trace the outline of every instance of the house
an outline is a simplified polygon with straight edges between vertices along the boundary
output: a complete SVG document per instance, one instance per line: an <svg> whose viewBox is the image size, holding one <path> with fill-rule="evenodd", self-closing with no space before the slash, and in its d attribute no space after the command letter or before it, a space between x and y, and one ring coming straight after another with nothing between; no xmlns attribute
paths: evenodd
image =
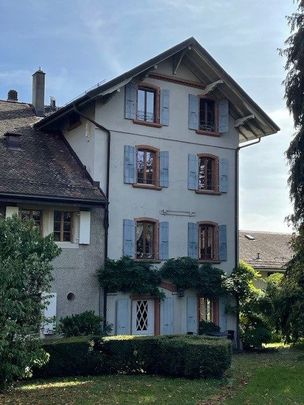
<svg viewBox="0 0 304 405"><path fill-rule="evenodd" d="M57 132L48 133L37 130L33 126L40 118L36 116L44 113L44 101L43 90L44 72L38 71L33 76L33 104L17 102L17 93L10 90L8 100L0 100L0 217L10 217L15 214L34 221L43 236L53 234L56 242L62 249L62 253L54 261L54 278L49 306L46 315L61 317L88 310L100 311L100 290L95 275L96 269L104 263L104 232L103 219L107 201L98 184L94 182L63 136ZM45 325L44 333L48 334L53 332L53 323Z"/></svg>
<svg viewBox="0 0 304 405"><path fill-rule="evenodd" d="M239 241L240 259L248 263L261 274L262 278L258 285L261 287L266 286L262 279L266 279L270 275L274 273L284 273L287 263L292 259L292 250L290 244L292 235L287 233L264 232L260 231L239 231Z"/></svg>
<svg viewBox="0 0 304 405"><path fill-rule="evenodd" d="M109 202L107 217L105 223L106 257L117 259L124 255L139 261L148 261L159 267L168 258L187 256L198 259L202 263L210 263L230 274L238 262L238 152L241 147L260 141L262 137L276 133L280 129L267 115L219 65L193 37L183 42L108 82L98 86L35 124L35 128L43 133L61 132L95 182L99 182ZM165 299L161 301L149 296L133 296L127 293L108 292L105 296L103 311L115 334L149 334L196 333L200 318L218 323L222 331L236 330L235 317L226 313L226 301L222 298L211 301L197 295L197 291L187 290L181 298L174 285L163 283Z"/></svg>

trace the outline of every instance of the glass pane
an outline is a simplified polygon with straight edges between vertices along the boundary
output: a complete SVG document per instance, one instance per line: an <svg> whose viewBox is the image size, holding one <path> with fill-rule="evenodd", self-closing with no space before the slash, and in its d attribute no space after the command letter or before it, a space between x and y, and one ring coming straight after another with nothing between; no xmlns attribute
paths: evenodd
<svg viewBox="0 0 304 405"><path fill-rule="evenodd" d="M148 327L148 304L147 300L141 300L136 302L136 330L139 331L147 331Z"/></svg>
<svg viewBox="0 0 304 405"><path fill-rule="evenodd" d="M207 160L206 158L207 170L206 176L207 178L207 187L205 187L209 190L212 190L213 188L213 181L212 183L213 175L213 159L209 158Z"/></svg>
<svg viewBox="0 0 304 405"><path fill-rule="evenodd" d="M143 223L139 222L137 222L136 231L136 257L139 258L143 258L144 256L144 249L143 228Z"/></svg>
<svg viewBox="0 0 304 405"><path fill-rule="evenodd" d="M206 189L206 171L205 162L205 158L200 158L199 165L199 189Z"/></svg>
<svg viewBox="0 0 304 405"><path fill-rule="evenodd" d="M215 102L212 100L200 99L200 129L207 131L214 132L215 130Z"/></svg>
<svg viewBox="0 0 304 405"><path fill-rule="evenodd" d="M54 221L61 221L61 211L54 211Z"/></svg>
<svg viewBox="0 0 304 405"><path fill-rule="evenodd" d="M214 257L214 227L211 225L204 225L200 226L200 259L205 260L212 260Z"/></svg>
<svg viewBox="0 0 304 405"><path fill-rule="evenodd" d="M54 221L54 233L57 232L61 233L60 232L61 226L61 222L59 221Z"/></svg>
<svg viewBox="0 0 304 405"><path fill-rule="evenodd" d="M144 183L144 166L145 152L141 150L138 150L137 153L137 182L140 183Z"/></svg>
<svg viewBox="0 0 304 405"><path fill-rule="evenodd" d="M69 232L64 232L63 237L63 241L71 241L71 233Z"/></svg>
<svg viewBox="0 0 304 405"><path fill-rule="evenodd" d="M20 216L22 220L30 220L31 218L31 211L29 210L22 209L20 212Z"/></svg>
<svg viewBox="0 0 304 405"><path fill-rule="evenodd" d="M153 251L154 233L154 224L150 223L146 223L145 225L146 227L146 231L145 250L145 258L153 258Z"/></svg>
<svg viewBox="0 0 304 405"><path fill-rule="evenodd" d="M146 119L145 118L145 91L140 89L139 88L137 95L137 119L142 120Z"/></svg>
<svg viewBox="0 0 304 405"><path fill-rule="evenodd" d="M146 121L150 122L154 122L154 101L155 97L154 92L148 91L146 93Z"/></svg>
<svg viewBox="0 0 304 405"><path fill-rule="evenodd" d="M154 169L155 153L153 152L147 151L146 154L146 183L149 184L154 184Z"/></svg>
<svg viewBox="0 0 304 405"><path fill-rule="evenodd" d="M54 232L54 240L56 241L60 241L60 232Z"/></svg>

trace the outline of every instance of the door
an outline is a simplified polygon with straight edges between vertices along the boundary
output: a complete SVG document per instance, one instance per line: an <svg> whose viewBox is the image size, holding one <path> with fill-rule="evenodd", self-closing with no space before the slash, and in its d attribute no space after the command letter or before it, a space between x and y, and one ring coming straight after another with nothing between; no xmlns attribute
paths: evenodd
<svg viewBox="0 0 304 405"><path fill-rule="evenodd" d="M168 335L173 334L173 301L172 297L166 297L165 299L161 300L160 307L160 331L161 335Z"/></svg>
<svg viewBox="0 0 304 405"><path fill-rule="evenodd" d="M197 297L193 296L188 296L187 299L187 333L196 334L198 329L197 320L198 311L197 308Z"/></svg>
<svg viewBox="0 0 304 405"><path fill-rule="evenodd" d="M148 299L144 299L140 300L132 300L132 335L154 335L154 300Z"/></svg>

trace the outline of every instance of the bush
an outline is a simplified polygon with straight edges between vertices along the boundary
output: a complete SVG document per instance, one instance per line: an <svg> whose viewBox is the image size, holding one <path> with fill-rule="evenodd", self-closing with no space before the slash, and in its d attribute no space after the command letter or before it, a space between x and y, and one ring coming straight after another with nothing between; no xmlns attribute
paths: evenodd
<svg viewBox="0 0 304 405"><path fill-rule="evenodd" d="M94 311L85 311L83 313L65 317L60 319L59 328L59 332L63 334L65 337L78 336L98 335L105 334L109 330L103 331L102 325L103 319L95 314Z"/></svg>
<svg viewBox="0 0 304 405"><path fill-rule="evenodd" d="M202 377L221 377L230 364L231 360L231 346L228 340L212 338L203 338L196 336L166 336L144 337L123 336L117 337L95 338L91 340L72 340L64 339L44 344L44 348L50 355L50 362L41 370L37 370L36 376L64 376L98 374L114 374L118 373L137 374L142 373L193 378Z"/></svg>
<svg viewBox="0 0 304 405"><path fill-rule="evenodd" d="M220 327L214 323L210 321L209 322L203 320L199 322L199 335L210 334L215 333L219 333L220 331Z"/></svg>

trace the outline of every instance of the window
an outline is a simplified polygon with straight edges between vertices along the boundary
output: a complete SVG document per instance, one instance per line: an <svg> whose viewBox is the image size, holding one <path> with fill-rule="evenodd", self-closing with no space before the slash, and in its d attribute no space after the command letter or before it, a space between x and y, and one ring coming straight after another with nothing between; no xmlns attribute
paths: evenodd
<svg viewBox="0 0 304 405"><path fill-rule="evenodd" d="M73 214L72 212L64 211L54 211L54 240L60 242L71 242L72 240L72 220Z"/></svg>
<svg viewBox="0 0 304 405"><path fill-rule="evenodd" d="M199 113L199 129L203 131L210 132L217 132L216 121L216 109L215 107L216 105L214 100L204 98L200 98Z"/></svg>
<svg viewBox="0 0 304 405"><path fill-rule="evenodd" d="M40 210L24 209L20 209L19 214L21 219L24 220L30 220L34 221L36 227L41 231L42 229L42 213Z"/></svg>
<svg viewBox="0 0 304 405"><path fill-rule="evenodd" d="M156 222L145 220L144 221L138 220L136 223L136 259L156 259Z"/></svg>
<svg viewBox="0 0 304 405"><path fill-rule="evenodd" d="M156 90L151 88L145 87L139 87L137 91L137 112L136 116L137 120L148 122L152 123L157 122L156 109Z"/></svg>
<svg viewBox="0 0 304 405"><path fill-rule="evenodd" d="M199 260L203 260L210 261L218 259L217 248L217 244L216 242L218 233L217 231L217 227L215 224L205 223L201 223L199 226Z"/></svg>
<svg viewBox="0 0 304 405"><path fill-rule="evenodd" d="M140 146L137 150L136 155L137 180L137 184L157 185L158 181L157 164L157 154L156 150L153 150L145 148L140 148Z"/></svg>
<svg viewBox="0 0 304 405"><path fill-rule="evenodd" d="M218 324L218 300L214 299L204 298L206 297L201 297L199 300L199 319L200 321L211 322Z"/></svg>
<svg viewBox="0 0 304 405"><path fill-rule="evenodd" d="M207 191L218 191L218 160L215 156L209 155L199 155L199 159L198 182L198 190Z"/></svg>

